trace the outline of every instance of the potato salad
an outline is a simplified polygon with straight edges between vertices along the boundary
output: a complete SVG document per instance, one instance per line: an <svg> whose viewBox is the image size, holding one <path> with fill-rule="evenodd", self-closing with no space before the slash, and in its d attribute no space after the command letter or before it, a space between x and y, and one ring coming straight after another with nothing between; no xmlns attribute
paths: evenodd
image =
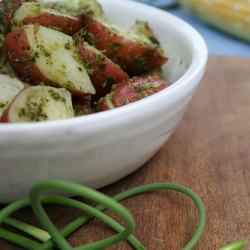
<svg viewBox="0 0 250 250"><path fill-rule="evenodd" d="M64 119L87 115L120 107L143 99L171 85L172 84L161 77L161 66L168 61L153 31L147 21L137 20L133 26L129 28L121 27L114 23L110 22L101 5L95 0L66 0L44 4L36 1L22 0L3 0L0 4L0 123L35 122Z"/></svg>

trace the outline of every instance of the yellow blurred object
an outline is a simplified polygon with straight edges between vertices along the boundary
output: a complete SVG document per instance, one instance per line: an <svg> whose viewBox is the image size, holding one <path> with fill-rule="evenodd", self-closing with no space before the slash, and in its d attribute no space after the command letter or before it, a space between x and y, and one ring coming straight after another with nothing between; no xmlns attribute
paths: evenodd
<svg viewBox="0 0 250 250"><path fill-rule="evenodd" d="M179 4L190 11L198 17L207 23L227 33L244 40L250 42L250 0L179 0Z"/></svg>

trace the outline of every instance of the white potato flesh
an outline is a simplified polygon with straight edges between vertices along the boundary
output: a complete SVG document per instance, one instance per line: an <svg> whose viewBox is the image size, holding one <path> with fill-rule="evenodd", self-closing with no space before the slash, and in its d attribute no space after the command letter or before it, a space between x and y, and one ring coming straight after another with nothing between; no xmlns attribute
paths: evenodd
<svg viewBox="0 0 250 250"><path fill-rule="evenodd" d="M14 98L24 87L24 85L22 81L21 81L17 78L7 75L0 74L0 117L1 117L3 112L7 107L8 105Z"/></svg>
<svg viewBox="0 0 250 250"><path fill-rule="evenodd" d="M15 73L13 69L10 65L2 50L2 48L0 47L0 70L0 74L12 74L14 75ZM0 45L1 46L1 42L0 41Z"/></svg>
<svg viewBox="0 0 250 250"><path fill-rule="evenodd" d="M104 25L115 32L119 35L126 38L131 41L146 45L153 46L158 46L154 44L153 44L151 40L143 33L142 32L138 32L138 30L136 30L129 28L124 28L114 24L112 24L108 22L102 22L103 26Z"/></svg>
<svg viewBox="0 0 250 250"><path fill-rule="evenodd" d="M100 4L97 0L64 0L60 1L57 1L54 7L54 8L60 12L65 13L72 15L76 14L77 13L87 13L91 14L94 18L96 18L100 20L106 20L108 19L103 10L101 5Z"/></svg>
<svg viewBox="0 0 250 250"><path fill-rule="evenodd" d="M74 19L75 18L69 15L65 14L64 14L52 9L44 7L42 4L35 2L25 2L15 11L13 16L11 20L11 30L17 29L18 28L24 25L23 22L24 19L27 18L39 16L45 13L47 13L51 14L55 16L61 16L68 17L72 19Z"/></svg>
<svg viewBox="0 0 250 250"><path fill-rule="evenodd" d="M107 105L110 109L114 109L115 107L113 101L112 103L112 99L111 95L108 94L106 98L107 104Z"/></svg>
<svg viewBox="0 0 250 250"><path fill-rule="evenodd" d="M83 62L76 50L74 42L71 36L69 36L61 32L41 26L37 25L28 25L24 27L32 53L34 56L32 59L34 64L38 67L42 74L54 82L58 83L64 87L68 89L79 91L83 93L90 94L95 94L95 90L90 79Z"/></svg>
<svg viewBox="0 0 250 250"><path fill-rule="evenodd" d="M63 88L57 88L46 86L29 86L22 90L16 97L10 105L8 111L8 122L33 122L55 120L64 119L74 117L71 96L70 92Z"/></svg>

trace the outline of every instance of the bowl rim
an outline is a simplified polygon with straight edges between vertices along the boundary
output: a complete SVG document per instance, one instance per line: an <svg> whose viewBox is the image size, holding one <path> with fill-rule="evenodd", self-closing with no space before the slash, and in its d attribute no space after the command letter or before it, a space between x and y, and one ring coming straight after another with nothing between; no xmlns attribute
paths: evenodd
<svg viewBox="0 0 250 250"><path fill-rule="evenodd" d="M61 129L78 124L81 124L82 126L96 122L100 123L116 117L116 119L123 116L126 113L133 112L136 114L136 110L141 110L141 108L153 104L160 98L166 98L176 93L186 86L190 80L194 79L206 66L208 55L208 51L207 46L202 36L190 24L168 12L146 4L132 0L120 0L119 4L127 4L128 2L136 7L142 7L144 10L151 11L156 14L169 19L171 22L175 23L177 27L182 27L184 31L190 35L187 38L192 47L192 58L188 70L180 78L167 88L148 97L137 102L114 109L103 112L95 113L89 115L59 120L25 123L0 123L0 133L13 132L21 131L22 132L32 130L48 129L56 128L60 127ZM114 0L97 0L102 4L107 4L112 2L117 4L119 3ZM179 28L177 32L185 33ZM200 46L194 46L198 44Z"/></svg>

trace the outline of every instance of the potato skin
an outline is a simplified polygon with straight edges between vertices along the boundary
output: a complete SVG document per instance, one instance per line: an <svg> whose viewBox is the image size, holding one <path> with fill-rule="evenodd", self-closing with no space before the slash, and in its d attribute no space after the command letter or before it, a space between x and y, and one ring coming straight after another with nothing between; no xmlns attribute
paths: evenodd
<svg viewBox="0 0 250 250"><path fill-rule="evenodd" d="M137 77L133 77L127 81L123 81L118 84L113 85L110 93L100 100L98 107L99 112L119 107L132 103L147 97L156 93L166 88L172 84L167 81L161 79L149 77L150 78Z"/></svg>
<svg viewBox="0 0 250 250"><path fill-rule="evenodd" d="M77 50L79 54L83 59L86 68L89 74L92 83L96 90L96 94L92 97L92 101L95 101L102 97L106 94L110 92L112 85L117 83L123 80L128 80L129 76L116 64L106 57L105 55L98 51L87 43L82 40L80 41L76 41Z"/></svg>
<svg viewBox="0 0 250 250"><path fill-rule="evenodd" d="M3 113L1 117L0 118L0 123L9 123L9 116L8 112L9 110L9 106Z"/></svg>
<svg viewBox="0 0 250 250"><path fill-rule="evenodd" d="M50 27L59 29L64 33L70 35L72 35L80 29L80 20L77 18L71 18L63 16L55 15L48 13L44 13L39 16L33 17L28 17L23 20L23 24L25 25L38 23L38 24L46 27Z"/></svg>
<svg viewBox="0 0 250 250"><path fill-rule="evenodd" d="M91 103L91 96L89 95L85 95L87 96L80 97L74 96L76 97L72 97L72 103L74 112L74 116L76 117L81 116L92 114Z"/></svg>
<svg viewBox="0 0 250 250"><path fill-rule="evenodd" d="M87 15L83 15L83 22L84 26L83 31L85 34L84 39L99 50L104 51L103 53L110 59L117 64L126 72L131 75L136 75L161 66L165 63L168 59L161 54L158 48L154 47L153 45L141 43L127 38L124 36L119 34L114 30L95 19Z"/></svg>

